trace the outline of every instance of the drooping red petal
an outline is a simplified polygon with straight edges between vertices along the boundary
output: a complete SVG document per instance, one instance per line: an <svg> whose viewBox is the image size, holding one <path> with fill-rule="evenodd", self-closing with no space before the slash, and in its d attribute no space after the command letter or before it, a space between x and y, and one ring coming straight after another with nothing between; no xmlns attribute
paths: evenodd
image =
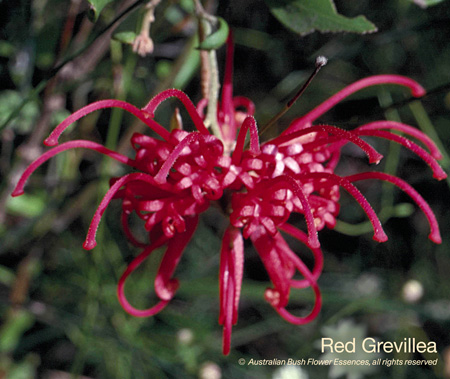
<svg viewBox="0 0 450 379"><path fill-rule="evenodd" d="M290 288L290 275L287 275L287 268L276 246L276 243L274 239L264 228L260 226L250 235L251 240L263 263L274 287L274 288L268 288L265 293L265 298L274 308L283 307L288 304Z"/></svg>
<svg viewBox="0 0 450 379"><path fill-rule="evenodd" d="M63 131L74 122L92 112L101 109L114 107L123 109L136 116L143 122L159 135L166 140L170 138L170 133L155 121L148 117L148 114L140 110L131 104L123 101L109 99L111 100L103 100L95 102L84 107L72 114L56 127L50 135L44 142L45 145L50 146L54 146L58 144L58 140Z"/></svg>
<svg viewBox="0 0 450 379"><path fill-rule="evenodd" d="M224 239L222 245L222 249L224 249L224 254L228 254L229 258L229 265L231 278L234 282L235 287L233 301L233 318L232 323L236 324L238 316L238 308L241 290L244 262L244 241L240 229L230 226L225 233Z"/></svg>
<svg viewBox="0 0 450 379"><path fill-rule="evenodd" d="M404 86L410 89L413 96L416 97L421 97L426 93L425 89L419 84L413 80L404 76L394 75L377 75L362 79L353 83L346 87L300 118L295 120L282 134L288 134L310 125L315 120L348 96L364 88L376 85L387 84L394 84Z"/></svg>
<svg viewBox="0 0 450 379"><path fill-rule="evenodd" d="M222 347L223 347L222 351L224 355L228 355L230 351L231 341L232 323L233 313L233 309L235 289L235 285L234 281L229 279L225 294L224 311L223 337L223 343Z"/></svg>
<svg viewBox="0 0 450 379"><path fill-rule="evenodd" d="M390 182L398 187L410 196L414 201L421 209L424 213L429 223L431 231L430 230L429 238L434 242L440 244L442 241L439 229L439 225L433 212L428 204L418 192L406 182L399 178L385 173L379 172L367 172L351 175L346 177L347 180L351 182L362 180L371 179L378 179Z"/></svg>
<svg viewBox="0 0 450 379"><path fill-rule="evenodd" d="M159 105L164 101L172 97L179 99L185 107L194 124L199 132L206 135L210 134L203 122L195 106L186 94L180 90L176 89L169 89L161 92L152 98L146 106L141 109L145 112L147 112L153 117L156 110Z"/></svg>
<svg viewBox="0 0 450 379"><path fill-rule="evenodd" d="M225 321L226 311L226 301L230 278L229 262L228 257L230 248L230 239L229 235L226 231L222 239L220 259L219 274L219 325L224 325Z"/></svg>
<svg viewBox="0 0 450 379"><path fill-rule="evenodd" d="M96 151L100 153L108 156L120 162L133 167L135 161L131 159L94 142L83 140L75 140L64 143L45 152L28 166L20 178L11 196L18 196L23 194L26 182L31 174L40 166L48 160L58 154L64 151L75 148L84 148Z"/></svg>
<svg viewBox="0 0 450 379"><path fill-rule="evenodd" d="M158 297L162 300L171 300L179 286L179 283L177 279L171 279L172 276L178 264L185 247L186 247L195 231L198 224L198 216L197 216L186 219L186 230L182 233L177 233L175 237L169 240L167 249L164 255L155 279L155 291Z"/></svg>
<svg viewBox="0 0 450 379"><path fill-rule="evenodd" d="M274 285L274 289L267 289L265 295L266 299L284 319L291 323L299 325L307 323L317 317L321 307L321 294L315 279L307 267L290 248L286 249L284 247L285 241L281 235L270 236L263 228L259 228L259 230L251 235L252 241L265 266ZM289 299L289 293L292 286L292 276L294 272L288 266L293 265L305 278L308 283L307 286L311 286L315 294L315 303L313 308L307 316L298 318L285 309Z"/></svg>
<svg viewBox="0 0 450 379"><path fill-rule="evenodd" d="M244 252L244 248L243 239L240 230L230 225L225 232L222 242L220 261L219 288L220 301L219 324L224 326L223 333L223 354L228 355L230 348L232 325L236 324L238 316L238 310L241 288L243 272Z"/></svg>

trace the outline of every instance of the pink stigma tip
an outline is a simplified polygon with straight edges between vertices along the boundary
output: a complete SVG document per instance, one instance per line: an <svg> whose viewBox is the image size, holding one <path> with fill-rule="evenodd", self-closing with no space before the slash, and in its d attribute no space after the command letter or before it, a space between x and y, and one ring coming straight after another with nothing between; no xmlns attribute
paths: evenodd
<svg viewBox="0 0 450 379"><path fill-rule="evenodd" d="M44 144L45 146L49 146L49 147L58 145L58 139L56 138L48 137L48 138L44 140Z"/></svg>
<svg viewBox="0 0 450 379"><path fill-rule="evenodd" d="M96 247L97 244L95 240L96 239L88 241L86 240L83 244L83 248L86 250L91 250Z"/></svg>

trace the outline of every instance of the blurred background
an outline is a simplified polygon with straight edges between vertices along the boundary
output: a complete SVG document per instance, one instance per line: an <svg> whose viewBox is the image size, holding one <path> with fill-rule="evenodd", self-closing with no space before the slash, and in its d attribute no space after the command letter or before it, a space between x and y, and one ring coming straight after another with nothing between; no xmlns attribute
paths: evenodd
<svg viewBox="0 0 450 379"><path fill-rule="evenodd" d="M155 51L142 58L127 43L127 32L137 32L143 9L131 1L111 1L97 17L84 0L18 0L14 2L0 1L0 90L1 183L0 204L0 378L8 378L208 378L450 378L450 319L449 180L435 181L428 166L403 148L377 139L369 140L385 157L377 169L394 174L409 182L430 204L440 224L444 242L439 246L428 240L428 225L422 212L398 189L371 182L358 186L382 218L389 240L382 244L374 242L364 214L354 200L342 193L340 220L335 230L319 232L326 264L319 282L323 295L323 309L315 322L297 327L282 320L262 297L269 280L260 259L249 243L246 247L246 260L238 323L233 329L231 354L223 357L218 312L218 271L221 236L217 213L206 212L175 273L182 284L176 296L164 310L154 317L139 319L125 313L116 299L116 284L126 265L140 251L128 244L120 226L120 204L113 202L105 213L97 236L98 246L89 253L81 248L93 213L107 189L110 177L123 175L127 169L93 152L74 150L58 155L29 179L25 196L10 198L15 181L29 163L46 150L42 143L52 129L72 112L97 99L120 98L142 108L154 94L168 87L182 88L195 102L200 101L199 58L195 37L196 27L192 1L163 1L156 9L151 31ZM302 97L266 136L278 134L292 121L346 85L369 75L388 73L406 75L420 82L430 92L423 99L411 101L406 89L379 85L356 94L323 116L320 120L349 130L368 121L390 119L416 126L431 136L443 150L442 167L450 173L450 38L450 2L442 1L381 0L377 1L334 1L340 14L351 17L363 14L378 28L378 33L313 33L302 36L286 28L274 17L265 1L208 1L209 11L224 18L235 32L234 94L250 98L256 103L256 119L261 126L279 111L313 69L316 56L325 55L329 61ZM379 354L379 358L438 359L436 367L399 366L289 367L239 365L238 360L321 358L320 339L325 336L343 340L368 336L384 341L402 341L406 337L436 342L438 354ZM90 114L67 131L63 139L89 139L129 155L129 132L144 130L131 116L115 109ZM155 255L138 270L126 286L132 303L145 305L153 290L152 280L161 255ZM345 175L372 169L358 150L346 148L337 172ZM309 291L293 292L290 305L306 308L314 298ZM167 126L177 103L169 101L157 112L157 120ZM374 359L376 355L352 354L350 359ZM226 53L222 48L217 53L221 72ZM308 252L299 250L306 263L311 264ZM125 16L116 23L111 23L125 10Z"/></svg>

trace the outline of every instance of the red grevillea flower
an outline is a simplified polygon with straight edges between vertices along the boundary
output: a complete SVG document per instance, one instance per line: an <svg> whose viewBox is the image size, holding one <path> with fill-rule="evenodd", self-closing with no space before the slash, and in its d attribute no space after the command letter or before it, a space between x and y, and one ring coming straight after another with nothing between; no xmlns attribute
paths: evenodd
<svg viewBox="0 0 450 379"><path fill-rule="evenodd" d="M373 76L351 84L302 117L295 120L280 136L260 145L256 123L253 117L254 105L249 99L232 95L232 44L229 40L224 82L217 115L221 136L212 135L205 126L203 111L208 101L202 100L196 107L182 90L172 89L161 92L141 109L120 100L102 100L89 105L74 113L59 125L44 142L52 147L25 170L12 195L21 195L26 181L33 171L56 154L72 148L85 148L97 151L133 168L134 172L112 180L110 187L94 214L84 245L87 250L96 247L95 235L103 213L112 199L120 199L122 206L122 225L129 242L144 249L129 265L119 280L118 295L120 303L127 312L138 317L151 316L162 310L174 296L180 283L173 275L181 256L197 227L199 215L214 202L219 202L230 222L223 235L219 269L220 309L219 322L223 327L223 354L229 354L232 325L237 322L244 261L244 239L251 240L269 275L272 285L265 293L265 299L287 321L299 325L312 321L320 312L321 296L317 282L322 270L323 260L317 233L325 227L334 228L339 210L340 188L346 190L364 210L373 226L375 241L386 241L387 237L375 212L354 183L359 181L376 179L390 182L408 194L423 211L430 225L430 239L436 243L441 242L437 221L428 204L412 187L399 178L380 172L367 172L341 177L334 172L339 160L341 148L349 142L364 150L370 163L378 163L383 157L360 137L371 136L397 142L415 153L429 165L435 178L442 180L446 175L437 162L441 155L433 142L424 134L411 126L391 121L376 121L349 131L330 125L312 125L320 116L346 97L363 88L381 84L393 84L407 87L416 98L426 93L421 86L411 79L395 75ZM80 140L57 144L61 133L72 123L91 112L110 107L121 108L133 114L157 134L158 138L136 133L130 141L135 153L133 158L129 158L90 141ZM154 282L158 303L149 309L141 310L132 306L125 297L124 286L127 278L152 252L161 247L166 249ZM161 102L176 97L186 109L196 128L194 132L179 130L168 131L154 120L154 114ZM315 301L307 315L297 316L286 310L291 289L309 288L315 293ZM282 232L301 242L310 250L315 262L312 268L307 267L284 239ZM138 241L129 227L129 217L133 212L142 220L149 235L149 242ZM306 230L302 231L290 223L293 213L301 214L306 222ZM244 148L247 131L250 135L249 149ZM414 138L422 147L403 135Z"/></svg>

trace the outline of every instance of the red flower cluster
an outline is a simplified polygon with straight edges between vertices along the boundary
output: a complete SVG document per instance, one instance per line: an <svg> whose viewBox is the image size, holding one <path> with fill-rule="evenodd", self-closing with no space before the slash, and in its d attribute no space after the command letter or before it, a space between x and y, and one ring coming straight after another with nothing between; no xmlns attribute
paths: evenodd
<svg viewBox="0 0 450 379"><path fill-rule="evenodd" d="M317 282L322 270L323 260L317 232L325 227L333 228L339 211L340 187L344 188L362 207L373 226L375 241L386 241L387 237L374 210L353 183L361 180L376 179L391 182L409 195L425 213L431 227L430 240L441 243L437 221L428 204L413 188L399 178L380 172L368 172L342 177L334 173L343 146L350 142L363 149L371 163L378 163L382 157L362 136L373 136L397 142L418 155L432 168L434 178L442 179L447 176L435 160L441 158L439 151L428 137L413 127L393 121L376 121L348 131L329 125L311 125L316 119L347 96L365 87L381 84L395 84L408 87L416 98L425 94L424 89L411 79L394 75L373 76L356 82L342 90L301 118L294 120L282 135L260 145L256 123L253 117L254 105L248 98L232 96L232 46L229 42L222 96L217 113L221 136L213 136L205 126L203 111L208 102L202 99L197 108L182 91L172 89L161 92L142 109L118 100L104 100L89 105L74 113L59 125L45 141L48 146L57 146L45 153L29 166L18 183L13 196L21 195L26 181L33 171L54 155L71 148L85 148L95 150L131 167L137 171L111 181L111 186L94 214L84 245L85 250L95 248L95 234L103 213L112 199L121 199L123 229L130 242L144 249L128 266L118 283L118 299L127 312L138 317L153 315L162 310L174 296L179 285L173 275L184 249L195 231L199 216L212 202L220 201L230 223L224 233L220 256L220 311L219 322L223 327L223 354L229 354L232 325L237 322L244 261L244 238L249 238L260 256L271 279L272 287L266 290L265 298L284 319L295 324L304 324L314 319L321 309L321 297ZM79 140L58 144L58 138L67 126L89 113L106 107L118 107L130 112L151 128L160 138L155 138L141 134L134 134L130 141L136 155L129 159L94 142ZM146 310L135 309L124 296L124 285L127 278L154 250L163 246L167 246L153 285L160 302ZM185 107L197 130L193 132L178 130L168 131L154 120L154 114L161 102L172 97L179 99ZM291 288L313 288L315 302L309 314L303 317L294 316L286 309ZM306 266L285 240L281 231L300 241L311 250L315 263L312 269ZM144 222L150 238L149 244L138 241L129 227L129 215L134 212ZM307 231L303 231L288 223L293 213L304 215ZM423 148L393 130L412 137L423 144ZM247 131L250 135L249 149L244 148Z"/></svg>

